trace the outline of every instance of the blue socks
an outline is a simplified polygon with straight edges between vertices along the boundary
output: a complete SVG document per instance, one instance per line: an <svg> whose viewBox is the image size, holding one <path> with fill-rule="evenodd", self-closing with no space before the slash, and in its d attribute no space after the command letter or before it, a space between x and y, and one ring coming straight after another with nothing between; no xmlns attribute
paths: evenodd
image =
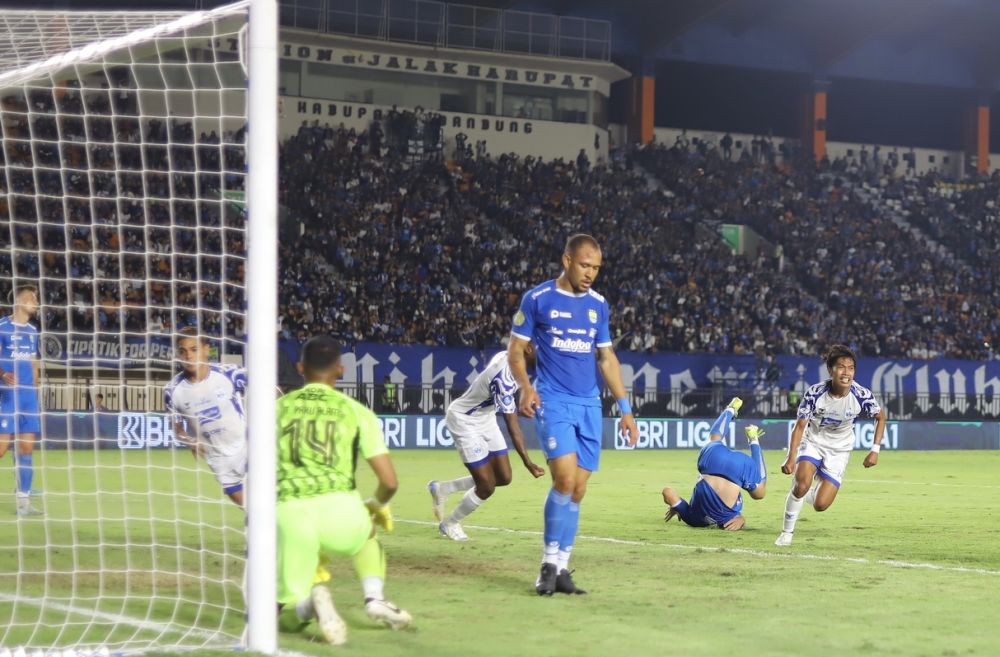
<svg viewBox="0 0 1000 657"><path fill-rule="evenodd" d="M569 506L571 498L570 494L561 494L553 488L549 491L544 508L544 540L547 546L554 544L558 546L561 542L566 528L569 523Z"/></svg>
<svg viewBox="0 0 1000 657"><path fill-rule="evenodd" d="M711 427L710 431L710 435L717 435L726 436L728 431L728 426L733 418L733 411L727 407L715 421Z"/></svg>
<svg viewBox="0 0 1000 657"><path fill-rule="evenodd" d="M578 529L580 513L580 504L570 501L565 514L563 530L560 541L560 550L567 551L573 546Z"/></svg>
<svg viewBox="0 0 1000 657"><path fill-rule="evenodd" d="M758 469L759 473L759 483L763 483L767 481L767 473L760 444L756 441L750 443L750 447L751 457Z"/></svg>
<svg viewBox="0 0 1000 657"><path fill-rule="evenodd" d="M32 461L33 459L31 454L23 455L18 453L15 457L17 480L17 486L18 492L25 494L29 494L32 488L33 468Z"/></svg>

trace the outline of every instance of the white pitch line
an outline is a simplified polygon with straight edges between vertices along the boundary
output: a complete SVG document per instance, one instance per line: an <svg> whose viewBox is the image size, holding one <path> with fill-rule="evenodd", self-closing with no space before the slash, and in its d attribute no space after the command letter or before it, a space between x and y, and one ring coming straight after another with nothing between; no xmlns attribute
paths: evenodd
<svg viewBox="0 0 1000 657"><path fill-rule="evenodd" d="M856 483L891 484L919 486L953 487L970 488L1000 489L1000 485L980 484L976 484L961 482L950 483L940 482L918 482L891 480L866 479L852 478L848 483L853 486Z"/></svg>
<svg viewBox="0 0 1000 657"><path fill-rule="evenodd" d="M698 550L722 553L732 553L760 557L771 557L852 563L863 565L879 565L905 569L926 570L1000 576L1000 570L903 561L886 559L871 559L860 557L841 557L829 555L820 555L792 552L777 552L738 547L677 544L621 539L606 537L579 535L577 539L621 545L655 547L677 550ZM522 530L499 527L472 525L462 525L468 528L485 531L516 534L528 536L541 536L543 532L531 530ZM396 518L396 522L437 527L437 522Z"/></svg>
<svg viewBox="0 0 1000 657"><path fill-rule="evenodd" d="M157 632L164 634L176 634L196 636L205 639L212 639L218 637L220 633L194 628L180 628L169 624L126 615L99 611L94 609L74 606L53 601L4 593L0 593L0 601L26 605L42 609L51 609L125 625L135 628ZM281 657L311 657L306 654L287 650L279 649L277 654ZM196 649L192 648L176 647L179 652L189 652ZM149 649L161 651L164 649L154 646Z"/></svg>

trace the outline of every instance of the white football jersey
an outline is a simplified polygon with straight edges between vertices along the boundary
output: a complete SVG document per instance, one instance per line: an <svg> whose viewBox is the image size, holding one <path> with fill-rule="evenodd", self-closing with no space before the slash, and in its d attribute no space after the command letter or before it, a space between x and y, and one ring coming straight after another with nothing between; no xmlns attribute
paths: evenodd
<svg viewBox="0 0 1000 657"><path fill-rule="evenodd" d="M480 420L493 417L497 413L517 413L515 394L519 388L510 369L506 350L495 355L473 381L467 391L449 405L448 413L470 420Z"/></svg>
<svg viewBox="0 0 1000 657"><path fill-rule="evenodd" d="M164 404L173 422L184 424L188 435L198 438L207 448L209 456L233 456L246 449L246 422L242 395L246 393L247 378L245 369L230 365L210 364L208 376L199 382L189 382L183 372L174 377L164 390Z"/></svg>
<svg viewBox="0 0 1000 657"><path fill-rule="evenodd" d="M873 419L881 412L881 407L871 391L856 382L852 383L849 392L842 397L838 398L831 395L831 379L812 386L807 390L799 404L797 418L809 420L802 440L836 450L853 450L855 439L853 428L858 419Z"/></svg>

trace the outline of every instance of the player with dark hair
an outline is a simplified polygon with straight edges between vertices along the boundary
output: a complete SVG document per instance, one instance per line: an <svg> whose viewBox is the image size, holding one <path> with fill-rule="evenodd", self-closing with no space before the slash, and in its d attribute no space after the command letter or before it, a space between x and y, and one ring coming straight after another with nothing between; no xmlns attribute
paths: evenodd
<svg viewBox="0 0 1000 657"><path fill-rule="evenodd" d="M700 476L691 494L690 501L685 501L673 488L665 487L662 492L664 502L670 507L665 516L665 522L676 516L689 525L695 527L706 527L713 526L735 532L745 527L745 519L742 514L742 491L746 491L753 499L763 499L766 493L767 474L759 441L764 432L755 425L746 426L745 432L751 451L750 455L730 449L724 441L730 423L735 419L742 404L741 398L734 398L710 428L710 442L700 450L697 465Z"/></svg>
<svg viewBox="0 0 1000 657"><path fill-rule="evenodd" d="M247 375L243 368L232 365L209 363L210 341L194 327L184 327L175 337L175 355L182 369L164 389L164 405L172 419L175 437L190 447L195 456L203 456L224 491L238 506L243 506L243 487L247 469L246 420L243 397L246 393Z"/></svg>
<svg viewBox="0 0 1000 657"><path fill-rule="evenodd" d="M602 251L591 235L577 234L568 239L561 259L563 271L557 279L545 282L526 293L514 318L508 354L511 371L521 390L519 409L525 416L534 418L539 441L548 461L553 483L545 502L543 563L535 586L539 595L551 595L555 592L584 593L573 582L568 565L579 522L580 506L591 474L598 469L602 437L602 417L597 375L597 370L616 399L622 415L620 426L632 446L638 438L638 431L622 379L620 365L613 348L609 322L610 310L608 302L591 288L602 266ZM537 356L537 391L528 378L525 351L529 343L534 345Z"/></svg>
<svg viewBox="0 0 1000 657"><path fill-rule="evenodd" d="M10 298L14 308L11 315L0 319L0 459L6 454L13 439L15 444L16 498L16 512L18 516L34 516L42 513L30 504L33 476L33 456L34 446L41 429L38 387L40 381L39 330L29 322L38 312L39 300L37 287L29 283L15 286Z"/></svg>
<svg viewBox="0 0 1000 657"><path fill-rule="evenodd" d="M886 423L886 413L870 390L855 382L856 356L847 346L837 344L831 347L823 356L830 378L809 388L798 405L798 418L791 436L786 459L781 469L784 474L795 474L793 486L786 499L783 529L774 544L780 546L791 546L796 523L804 502L809 502L819 513L832 506L841 485L855 440L853 426L860 418L876 419L872 448L864 460L864 468L876 466Z"/></svg>
<svg viewBox="0 0 1000 657"><path fill-rule="evenodd" d="M333 387L343 372L339 346L331 337L317 336L305 343L298 368L305 378L305 386L278 399L277 416L278 441L277 506L278 562L278 600L283 629L299 629L315 618L326 641L337 646L347 641L347 626L336 611L329 588L314 581L320 556L351 556L364 590L366 611L371 619L398 630L410 624L412 616L385 599L383 591L386 566L384 550L376 537L373 522L391 531L392 520L388 505L399 485L376 415ZM356 487L355 470L359 460L366 461L379 481L373 496L364 503Z"/></svg>
<svg viewBox="0 0 1000 657"><path fill-rule="evenodd" d="M514 447L526 469L536 478L543 476L546 471L532 461L526 450L518 419L515 396L519 388L510 370L506 351L494 356L472 382L464 394L449 405L446 414L446 423L469 474L452 480L433 480L428 483L434 513L438 520L440 534L455 541L469 540L460 523L491 497L498 486L507 486L513 479L506 441L497 423L497 413L502 414ZM460 503L445 517L444 509L447 496L456 492L465 492ZM535 360L534 351L529 344L524 353L528 366L533 367Z"/></svg>

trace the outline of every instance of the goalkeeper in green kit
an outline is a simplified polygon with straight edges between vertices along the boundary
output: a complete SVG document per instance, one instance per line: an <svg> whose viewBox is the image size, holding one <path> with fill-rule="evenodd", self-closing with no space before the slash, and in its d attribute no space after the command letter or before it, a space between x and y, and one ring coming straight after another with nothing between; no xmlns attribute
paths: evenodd
<svg viewBox="0 0 1000 657"><path fill-rule="evenodd" d="M398 488L397 478L375 414L356 401L333 388L342 371L339 345L329 336L317 336L306 342L298 365L307 385L278 399L277 409L278 435L277 509L279 626L286 630L299 630L315 618L326 641L337 646L346 642L348 628L335 609L329 587L314 580L320 556L351 556L364 591L366 612L371 618L396 630L407 626L412 621L410 614L384 599L385 553L374 532L373 522L391 532L393 522L387 504ZM364 502L354 483L359 457L367 462L379 481L373 497Z"/></svg>

